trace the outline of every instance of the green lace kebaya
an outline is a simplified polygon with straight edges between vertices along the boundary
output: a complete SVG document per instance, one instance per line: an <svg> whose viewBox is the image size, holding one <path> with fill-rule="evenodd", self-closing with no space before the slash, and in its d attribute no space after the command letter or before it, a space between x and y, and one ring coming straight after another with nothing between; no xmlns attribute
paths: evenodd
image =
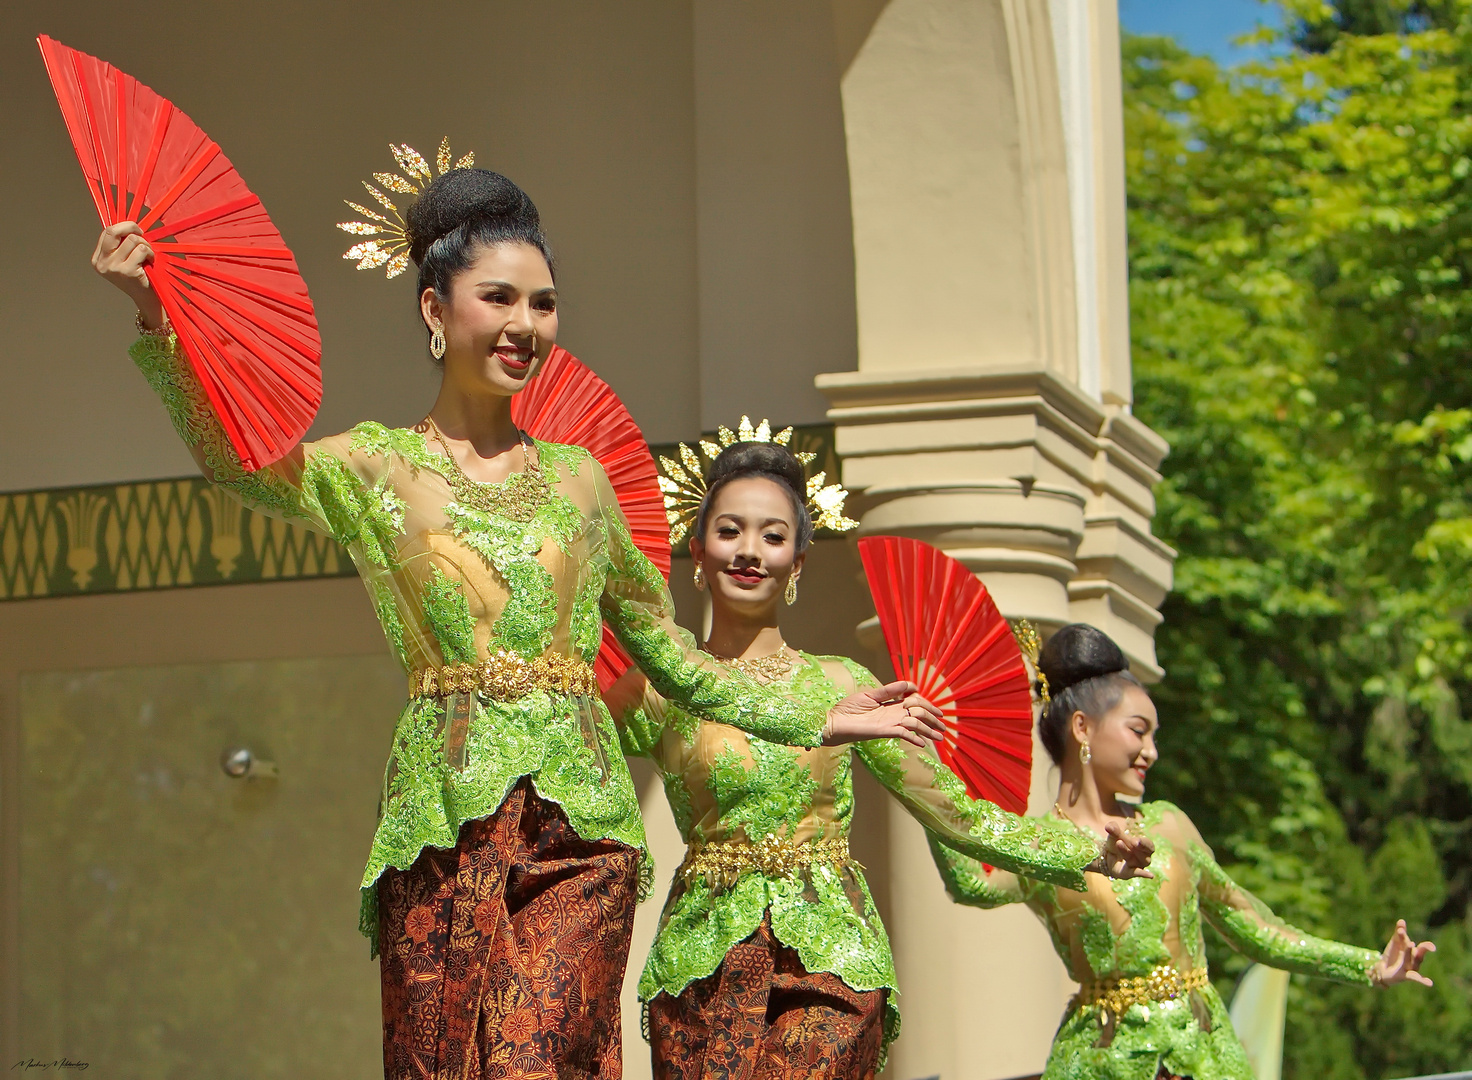
<svg viewBox="0 0 1472 1080"><path fill-rule="evenodd" d="M1004 871L987 872L976 861L932 840L932 853L954 900L982 908L1025 902L1043 921L1071 977L1087 988L1109 980L1140 978L1167 964L1183 975L1206 970L1202 920L1212 923L1236 950L1264 965L1366 986L1380 953L1315 937L1288 925L1226 874L1185 814L1168 802L1156 801L1141 806L1140 825L1157 846L1150 868L1155 877L1113 881L1091 873L1083 890L1024 880ZM1252 1072L1221 999L1208 981L1203 986L1175 999L1131 1005L1111 1020L1099 1007L1074 1002L1056 1036L1043 1080L1154 1080L1160 1068L1198 1080L1254 1080Z"/></svg>
<svg viewBox="0 0 1472 1080"><path fill-rule="evenodd" d="M394 653L409 672L480 661L499 651L525 658L560 657L593 662L605 621L658 690L672 701L779 743L818 746L827 706L788 698L724 668L680 635L664 579L634 545L604 470L583 448L533 441L548 487L526 521L496 513L493 492L479 508L460 505L447 478L448 463L418 432L364 422L348 432L295 448L287 457L258 472L244 472L192 371L167 336L144 335L129 352L162 400L183 440L197 452L210 479L254 510L294 521L330 536L350 551ZM580 837L611 838L646 851L637 798L608 712L597 697L554 695L538 690L511 702L478 698L460 749L447 761L445 709L438 698L411 698L399 716L383 786L379 820L362 881L364 933L376 935L376 881L388 866L406 870L425 846L452 848L465 821L493 814L520 777L531 777L538 794L559 804ZM653 879L646 856L644 881Z"/></svg>
<svg viewBox="0 0 1472 1080"><path fill-rule="evenodd" d="M699 712L649 691L618 720L625 752L650 758L660 771L677 826L692 850L733 842L791 841L803 846L847 841L853 810L852 763L854 756L928 829L987 862L1065 886L1083 887L1083 869L1100 857L1101 843L1057 822L1022 818L966 796L962 782L930 753L893 739L814 749L776 744L724 724L699 720ZM646 1003L662 992L676 997L691 983L715 972L730 949L756 931L767 913L777 940L797 951L808 971L834 973L855 990L890 989L885 1045L899 1033L895 978L889 943L861 869L850 860L836 864L819 860L784 872L753 870L729 876L703 874L677 875L639 985L640 998ZM869 672L848 659L798 654L800 660L787 675L769 684L796 706L819 713L860 689L879 685Z"/></svg>

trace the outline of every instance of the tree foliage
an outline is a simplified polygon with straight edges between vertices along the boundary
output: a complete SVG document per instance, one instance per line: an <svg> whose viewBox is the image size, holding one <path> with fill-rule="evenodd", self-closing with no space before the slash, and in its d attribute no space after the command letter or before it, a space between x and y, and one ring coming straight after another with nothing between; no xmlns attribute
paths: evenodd
<svg viewBox="0 0 1472 1080"><path fill-rule="evenodd" d="M1438 985L1376 993L1294 978L1284 1075L1297 1078L1391 1078L1463 1068L1472 1060L1472 821L1472 399L1472 0L1369 0L1336 4L1291 0L1272 59L1225 71L1161 38L1127 38L1125 63L1132 318L1137 414L1173 444L1158 497L1157 531L1180 550L1176 582L1157 640L1167 678L1155 692L1166 724L1151 791L1185 806L1239 878L1285 916L1314 931L1378 948L1400 916L1439 945L1427 968ZM1226 991L1244 964L1216 944L1212 964Z"/></svg>

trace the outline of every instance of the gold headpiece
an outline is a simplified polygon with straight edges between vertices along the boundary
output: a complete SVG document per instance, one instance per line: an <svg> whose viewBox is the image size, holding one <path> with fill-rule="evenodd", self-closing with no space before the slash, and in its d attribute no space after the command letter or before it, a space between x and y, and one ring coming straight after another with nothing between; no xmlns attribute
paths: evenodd
<svg viewBox="0 0 1472 1080"><path fill-rule="evenodd" d="M393 278L405 271L409 263L409 243L405 220L396 204L382 191L363 180L363 185L378 203L393 215L392 219L352 201L344 200L347 205L370 220L338 223L337 228L354 235L381 237L353 245L344 255L345 259L357 261L357 269L362 270L386 265L386 277ZM425 158L407 144L397 145L390 143L390 149L403 175L389 172L373 173L374 178L382 187L394 192L418 196L434 177ZM439 146L435 164L438 175L442 176L453 169L474 167L474 153L468 153L452 164L447 136Z"/></svg>
<svg viewBox="0 0 1472 1080"><path fill-rule="evenodd" d="M1027 619L1021 619L1011 624L1014 635L1021 651L1031 664L1037 676L1036 684L1042 705L1046 708L1051 700L1047 676L1037 667L1042 643L1036 627Z"/></svg>
<svg viewBox="0 0 1472 1080"><path fill-rule="evenodd" d="M793 437L793 428L789 427L773 435L769 422L764 419L756 426L743 414L736 433L724 426L718 429L716 441L699 440L699 453L684 443L678 445L679 461L661 455L659 481L671 530L671 541L678 544L690 530L707 489L705 476L707 465L702 463L701 455L711 464L723 449L737 442L768 442L786 447ZM843 511L848 492L839 484L827 484L825 470L806 478L807 507L815 526L842 532L857 527L858 522L844 516ZM794 456L806 467L816 459L812 452L794 452Z"/></svg>

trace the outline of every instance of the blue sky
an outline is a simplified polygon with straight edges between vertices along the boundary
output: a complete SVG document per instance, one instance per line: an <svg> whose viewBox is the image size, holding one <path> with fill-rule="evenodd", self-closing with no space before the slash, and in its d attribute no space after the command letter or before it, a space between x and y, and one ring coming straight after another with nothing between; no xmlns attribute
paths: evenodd
<svg viewBox="0 0 1472 1080"><path fill-rule="evenodd" d="M1256 50L1232 47L1232 39L1251 31L1259 24L1277 24L1278 11L1274 5L1266 5L1255 0L1119 0L1120 23L1123 29L1132 33L1168 35L1193 52L1209 53L1220 63L1228 64L1252 58Z"/></svg>

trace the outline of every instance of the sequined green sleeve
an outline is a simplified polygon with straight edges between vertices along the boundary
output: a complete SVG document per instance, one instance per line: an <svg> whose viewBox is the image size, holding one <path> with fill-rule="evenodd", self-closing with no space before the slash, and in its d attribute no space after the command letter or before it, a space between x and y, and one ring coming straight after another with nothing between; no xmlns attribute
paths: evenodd
<svg viewBox="0 0 1472 1080"><path fill-rule="evenodd" d="M932 857L949 896L955 902L984 909L991 909L1025 901L1021 880L1013 873L993 868L989 873L985 865L940 843L934 835L927 834Z"/></svg>
<svg viewBox="0 0 1472 1080"><path fill-rule="evenodd" d="M211 482L230 491L253 509L315 525L302 506L298 487L286 475L296 473L301 454L254 472L245 471L192 368L180 353L174 336L142 335L128 351L152 389L159 395L179 436L194 454Z"/></svg>
<svg viewBox="0 0 1472 1080"><path fill-rule="evenodd" d="M828 714L822 705L788 698L742 674L722 667L710 656L700 651L675 623L673 601L659 572L634 544L611 487L598 470L600 513L605 527L609 570L601 604L605 621L660 695L708 721L734 726L769 742L813 748L820 745Z"/></svg>
<svg viewBox="0 0 1472 1080"><path fill-rule="evenodd" d="M969 798L962 781L930 752L892 738L857 743L856 752L866 767L930 833L947 845L988 864L1049 883L1079 890L1084 888L1084 870L1093 868L1103 856L1100 844L1074 829L1061 827L1049 819L1021 817L986 801Z"/></svg>
<svg viewBox="0 0 1472 1080"><path fill-rule="evenodd" d="M1254 961L1271 967L1357 985L1371 985L1371 973L1380 956L1378 952L1312 936L1284 922L1250 892L1235 883L1216 861L1204 843L1194 842L1187 847L1193 864L1200 874L1197 890L1202 914L1227 940L1232 947Z"/></svg>
<svg viewBox="0 0 1472 1080"><path fill-rule="evenodd" d="M929 836L992 865L1071 888L1082 882L1082 872L1101 857L1101 849L1072 830L1057 829L1049 820L1019 817L987 801L969 799L962 781L930 752L893 739L856 743L856 752L866 767L926 829ZM844 658L842 662L857 690L879 686L879 680L857 662Z"/></svg>
<svg viewBox="0 0 1472 1080"><path fill-rule="evenodd" d="M658 746L667 722L667 712L664 699L649 686L647 679L637 667L628 670L602 697L617 728L623 752L628 756L650 756Z"/></svg>

